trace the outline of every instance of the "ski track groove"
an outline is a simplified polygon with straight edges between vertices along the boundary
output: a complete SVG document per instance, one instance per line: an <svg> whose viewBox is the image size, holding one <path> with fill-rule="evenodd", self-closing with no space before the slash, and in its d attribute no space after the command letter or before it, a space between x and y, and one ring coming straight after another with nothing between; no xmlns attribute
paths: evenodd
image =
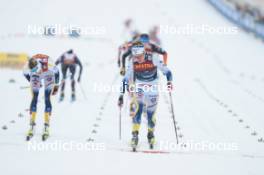
<svg viewBox="0 0 264 175"><path fill-rule="evenodd" d="M233 116L232 117L238 118L237 121L242 124L246 123L244 122L245 120L233 110L229 107L230 106L220 100L213 94L209 91L205 85L200 79L196 78L194 81L196 82L207 95L210 99L218 103L218 105L224 108L229 113ZM244 124L246 125L245 129L249 129L251 128L252 130L250 134L250 135L254 137L258 135L258 131L257 133L256 129L250 127L250 125ZM257 138L257 142L262 143L260 142L264 143L263 136L259 136L261 137L258 139Z"/></svg>
<svg viewBox="0 0 264 175"><path fill-rule="evenodd" d="M94 142L96 141L95 137L91 136L94 135L98 134L98 131L100 127L100 124L99 124L102 120L103 119L103 115L105 108L109 101L109 99L112 93L113 92L109 91L104 98L104 99L99 110L98 116L94 119L96 119L95 121L97 122L93 123L92 129L93 128L91 132L92 135L86 140L89 141ZM111 86L113 86L118 79L119 75L118 72L112 81L111 84ZM98 126L95 126L96 125Z"/></svg>

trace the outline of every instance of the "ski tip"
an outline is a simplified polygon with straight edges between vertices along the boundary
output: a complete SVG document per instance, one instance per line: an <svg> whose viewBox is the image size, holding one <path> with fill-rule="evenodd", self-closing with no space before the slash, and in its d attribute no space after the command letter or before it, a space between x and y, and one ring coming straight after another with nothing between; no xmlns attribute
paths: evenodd
<svg viewBox="0 0 264 175"><path fill-rule="evenodd" d="M157 150L138 150L135 148L133 148L131 152L139 153L152 154L170 154L170 152Z"/></svg>
<svg viewBox="0 0 264 175"><path fill-rule="evenodd" d="M157 150L143 150L140 152L144 153L155 154L168 154L171 152Z"/></svg>

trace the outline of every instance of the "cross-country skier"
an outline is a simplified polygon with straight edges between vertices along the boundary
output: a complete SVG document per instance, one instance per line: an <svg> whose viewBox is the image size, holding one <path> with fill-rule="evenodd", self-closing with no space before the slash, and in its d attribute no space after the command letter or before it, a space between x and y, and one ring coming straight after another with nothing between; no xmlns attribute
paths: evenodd
<svg viewBox="0 0 264 175"><path fill-rule="evenodd" d="M164 64L167 64L167 52L158 46L150 42L149 35L147 34L141 34L139 38L139 41L143 43L146 53L147 54L151 57L153 53L157 53L162 55L163 56L163 60ZM132 54L131 47L127 50L127 52L122 55L122 60L120 74L123 75L125 74L125 69L126 61L127 57L128 57Z"/></svg>
<svg viewBox="0 0 264 175"><path fill-rule="evenodd" d="M149 37L150 41L154 43L159 46L161 46L161 41L158 35L159 31L159 27L158 26L154 26L149 32Z"/></svg>
<svg viewBox="0 0 264 175"><path fill-rule="evenodd" d="M129 84L130 88L133 83L135 93L131 101L134 105L135 114L133 118L132 139L131 144L134 152L138 143L138 137L144 105L145 105L146 109L148 124L148 132L147 136L150 147L152 149L155 142L154 136L155 122L155 113L157 108L159 92L158 94L158 69L166 76L168 89L171 90L172 88L172 73L163 62L163 61L158 58L158 55L152 55L152 57L149 57L144 48L144 45L140 42L135 42L131 48L132 56L131 60L129 62L125 76L124 76L122 92L118 100L118 105L121 107L123 104L123 96L126 89L132 89L125 87Z"/></svg>
<svg viewBox="0 0 264 175"><path fill-rule="evenodd" d="M121 55L127 52L134 42L137 41L140 35L137 31L133 36L131 41L128 41L127 43L127 41L123 44L119 46L118 51L118 67L121 67Z"/></svg>
<svg viewBox="0 0 264 175"><path fill-rule="evenodd" d="M121 37L127 42L131 40L131 39L137 32L134 21L131 19L129 18L125 20L124 23L124 28L121 34Z"/></svg>
<svg viewBox="0 0 264 175"><path fill-rule="evenodd" d="M46 140L49 135L49 123L52 110L52 106L50 96L52 95L56 95L57 92L59 87L59 72L57 68L56 67L52 67L49 63L49 56L42 54L37 54L28 60L28 67L29 68L24 71L24 75L25 77L30 83L31 88L33 97L30 106L30 112L31 116L30 121L30 129L27 136L27 140L28 140L33 136L34 132L34 128L36 124L35 122L37 113L37 106L39 93L41 86L42 88L42 83L44 83L44 97L45 103L44 122L45 120L44 127L44 131L42 137L43 140Z"/></svg>
<svg viewBox="0 0 264 175"><path fill-rule="evenodd" d="M75 92L75 80L76 66L78 65L80 69L79 70L79 75L77 81L80 82L83 68L82 64L80 60L73 51L72 49L71 49L66 52L60 57L59 57L55 63L56 65L61 64L61 68L62 76L61 86L60 101L62 101L63 100L65 95L64 92L65 87L65 83L67 76L67 75L68 68L71 74L70 76L71 80L71 87L72 91L71 100L74 101L76 97Z"/></svg>

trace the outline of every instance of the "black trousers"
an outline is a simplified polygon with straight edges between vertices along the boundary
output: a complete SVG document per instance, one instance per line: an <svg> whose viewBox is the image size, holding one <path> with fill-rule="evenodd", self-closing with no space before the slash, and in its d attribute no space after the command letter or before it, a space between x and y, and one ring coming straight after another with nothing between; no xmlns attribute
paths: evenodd
<svg viewBox="0 0 264 175"><path fill-rule="evenodd" d="M71 65L62 64L61 67L61 69L63 77L61 89L62 94L63 93L65 88L65 81L67 77L67 74L68 70L69 70L71 74L70 79L71 77L71 86L73 94L75 91L75 79L74 79L76 71L76 66L75 64Z"/></svg>

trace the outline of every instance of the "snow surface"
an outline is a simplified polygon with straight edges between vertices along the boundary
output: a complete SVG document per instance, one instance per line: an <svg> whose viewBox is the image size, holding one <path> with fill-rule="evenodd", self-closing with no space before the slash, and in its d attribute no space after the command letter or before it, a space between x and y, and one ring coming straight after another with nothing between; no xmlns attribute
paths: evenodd
<svg viewBox="0 0 264 175"><path fill-rule="evenodd" d="M0 116L0 156L1 174L9 175L14 174L105 174L109 175L128 174L179 174L184 175L195 174L202 175L217 174L262 175L264 171L263 163L264 159L264 142L258 142L264 135L264 93L263 44L252 36L242 31L235 35L192 35L188 36L171 34L161 34L164 47L169 52L169 67L173 71L175 91L173 93L175 112L180 140L180 145L173 149L162 149L163 153L156 154L136 153L129 152L129 141L131 137L131 120L127 114L127 101L122 113L122 141L118 140L118 123L119 111L117 104L118 92L108 93L99 93L94 91L94 83L101 83L112 85L119 85L120 79L116 65L117 47L123 40L121 36L122 30L122 22L128 17L132 17L140 31L148 31L149 27L156 24L168 25L207 24L214 26L234 26L205 1L187 0L123 1L119 0L105 1L80 1L30 0L26 1L14 0L9 1L1 0L0 17L2 22L0 30L1 37L0 50L5 52L46 53L55 59L65 50L73 48L84 63L84 71L81 85L77 84L77 102L71 103L67 92L65 102L58 104L58 97L53 97L53 114L51 120L50 137L47 143L61 142L66 143L70 142L104 144L106 149L102 151L84 151L74 150L70 151L56 150L38 151L28 150L28 144L25 140L25 135L29 127L29 116L27 110L31 99L29 89L20 88L28 85L21 72L7 69L0 69L0 79L1 83L0 100L1 111ZM70 24L92 26L105 26L106 34L98 38L82 39L52 38L35 37L24 35L29 24L45 25L52 24ZM157 116L157 123L156 132L157 146L162 142L168 142L175 146L175 138L167 93L161 93ZM181 146L189 141L200 143L203 142L236 144L237 151L198 150L186 150ZM43 98L40 94L37 124L37 134L31 141L41 144L41 137L43 118ZM147 145L145 120L143 120L140 136L140 149L148 150ZM15 79L16 83L8 83L11 78ZM1 129L5 124L9 128L6 130ZM66 88L68 93L70 89L68 81ZM82 87L88 99L83 96ZM15 37L15 33L23 34ZM20 112L23 116L17 117ZM165 83L163 77L161 82Z"/></svg>

